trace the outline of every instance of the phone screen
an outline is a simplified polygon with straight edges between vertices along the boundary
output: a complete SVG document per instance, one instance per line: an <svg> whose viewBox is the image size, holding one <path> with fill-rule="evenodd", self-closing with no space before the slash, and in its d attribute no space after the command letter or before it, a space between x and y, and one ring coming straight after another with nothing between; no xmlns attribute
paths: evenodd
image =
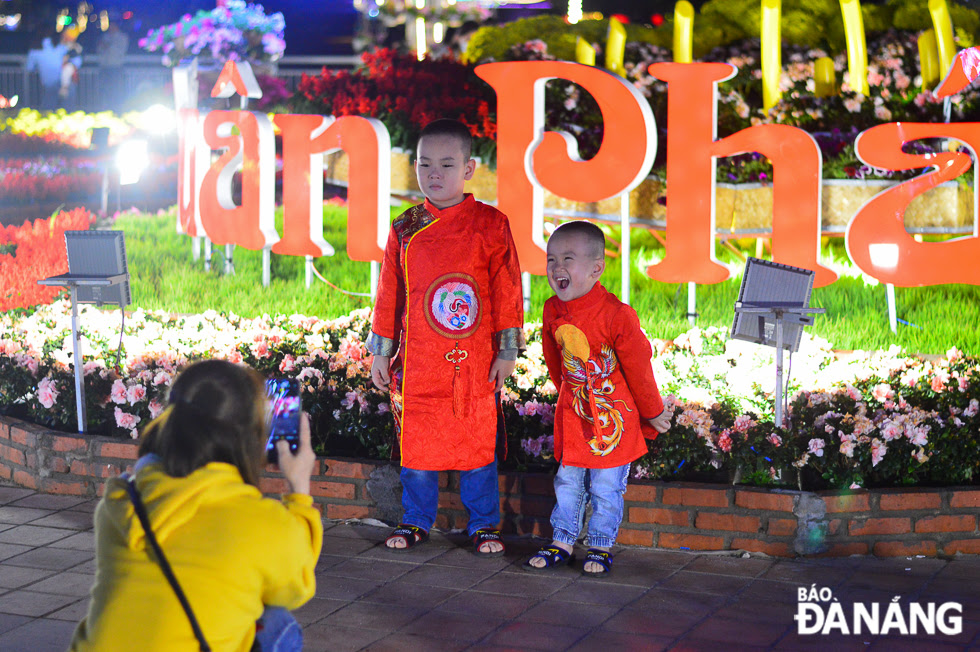
<svg viewBox="0 0 980 652"><path fill-rule="evenodd" d="M266 386L269 398L269 412L270 434L266 447L267 457L270 463L278 463L278 453L276 449L276 442L280 439L284 439L288 442L291 452L297 452L299 445L299 426L301 410L301 400L299 394L299 383L294 379L274 378L266 381Z"/></svg>

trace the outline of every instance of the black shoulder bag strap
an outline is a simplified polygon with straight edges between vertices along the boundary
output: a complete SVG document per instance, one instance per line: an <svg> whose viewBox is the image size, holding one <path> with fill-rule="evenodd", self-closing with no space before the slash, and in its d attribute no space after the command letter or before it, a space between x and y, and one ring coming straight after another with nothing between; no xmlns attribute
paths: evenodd
<svg viewBox="0 0 980 652"><path fill-rule="evenodd" d="M201 652L207 652L211 651L189 603L176 578L171 567L164 554L151 528L145 507L136 488L133 477L125 473L123 477L129 497L134 506L135 512L144 530L147 539L165 576L175 593L189 620L195 636L198 641Z"/></svg>

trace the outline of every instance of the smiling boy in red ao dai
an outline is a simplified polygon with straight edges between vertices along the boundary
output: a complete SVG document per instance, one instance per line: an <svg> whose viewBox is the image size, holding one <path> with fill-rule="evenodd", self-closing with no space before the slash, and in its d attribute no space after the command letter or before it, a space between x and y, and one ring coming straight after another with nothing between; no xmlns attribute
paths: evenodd
<svg viewBox="0 0 980 652"><path fill-rule="evenodd" d="M568 222L556 229L547 242L547 279L556 295L545 302L542 329L543 351L549 374L558 391L554 431L555 458L561 463L555 479L556 505L552 513L553 541L525 562L524 570L541 572L569 564L574 559L573 548L582 528L586 502L591 501L593 508L586 539L588 550L582 572L591 577L606 577L612 572L612 549L623 517L623 500L631 463L648 451L644 437L654 438L670 428L670 417L665 411L651 368L652 348L642 331L635 311L610 293L598 282L605 267L605 240L601 229L587 221Z"/></svg>

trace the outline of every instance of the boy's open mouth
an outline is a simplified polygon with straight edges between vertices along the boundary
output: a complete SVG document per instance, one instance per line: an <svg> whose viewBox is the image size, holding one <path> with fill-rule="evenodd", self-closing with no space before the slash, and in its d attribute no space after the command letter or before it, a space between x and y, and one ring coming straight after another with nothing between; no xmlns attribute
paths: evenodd
<svg viewBox="0 0 980 652"><path fill-rule="evenodd" d="M570 283L570 279L563 277L555 277L555 281L559 289L566 289Z"/></svg>

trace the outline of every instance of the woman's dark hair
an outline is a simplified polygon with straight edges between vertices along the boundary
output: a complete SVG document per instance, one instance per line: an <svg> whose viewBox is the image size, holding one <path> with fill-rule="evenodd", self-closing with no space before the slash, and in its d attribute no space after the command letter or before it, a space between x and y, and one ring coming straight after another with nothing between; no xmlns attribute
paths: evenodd
<svg viewBox="0 0 980 652"><path fill-rule="evenodd" d="M153 453L161 457L165 474L182 478L211 462L224 462L236 466L247 484L257 485L262 464L266 431L266 394L263 378L254 370L221 360L209 360L191 364L177 376L170 390L168 407L162 415L148 425L142 434L139 455Z"/></svg>

